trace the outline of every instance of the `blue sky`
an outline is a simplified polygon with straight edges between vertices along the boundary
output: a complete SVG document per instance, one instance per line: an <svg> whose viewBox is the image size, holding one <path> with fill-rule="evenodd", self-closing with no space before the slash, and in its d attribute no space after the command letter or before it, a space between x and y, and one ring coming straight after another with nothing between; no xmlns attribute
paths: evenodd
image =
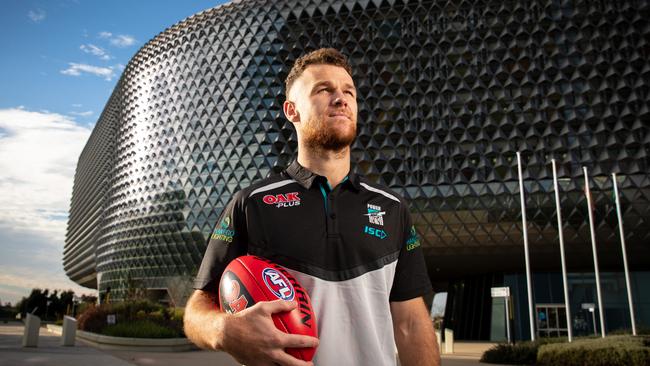
<svg viewBox="0 0 650 366"><path fill-rule="evenodd" d="M0 136L0 301L13 303L29 293L32 288L72 289L79 293L90 293L67 279L62 268L62 252L74 173L79 155L94 125L117 82L124 67L141 46L168 27L198 12L219 5L223 1L189 0L114 0L110 1L90 0L1 0L0 5Z"/></svg>

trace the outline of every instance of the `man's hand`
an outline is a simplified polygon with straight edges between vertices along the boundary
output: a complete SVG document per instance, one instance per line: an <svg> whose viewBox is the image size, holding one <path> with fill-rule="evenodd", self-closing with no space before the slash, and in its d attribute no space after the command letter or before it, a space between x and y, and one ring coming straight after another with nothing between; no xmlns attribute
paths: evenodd
<svg viewBox="0 0 650 366"><path fill-rule="evenodd" d="M185 332L189 339L201 347L225 351L232 355L237 361L249 366L281 365L294 366L308 366L314 363L299 360L285 352L285 348L316 347L319 339L307 336L287 334L277 329L272 321L272 314L293 310L298 305L294 302L280 300L258 303L253 306L238 313L230 315L218 311L218 306L215 294L197 290L190 299L186 307L184 320Z"/></svg>
<svg viewBox="0 0 650 366"><path fill-rule="evenodd" d="M281 364L282 365L309 365L313 364L298 360L285 352L284 348L317 347L318 339L311 337L284 333L276 328L272 319L272 314L291 311L298 305L292 301L277 300L270 302L260 302L251 307L229 317L225 321L223 341L222 345L224 350L232 355L240 362L248 366Z"/></svg>

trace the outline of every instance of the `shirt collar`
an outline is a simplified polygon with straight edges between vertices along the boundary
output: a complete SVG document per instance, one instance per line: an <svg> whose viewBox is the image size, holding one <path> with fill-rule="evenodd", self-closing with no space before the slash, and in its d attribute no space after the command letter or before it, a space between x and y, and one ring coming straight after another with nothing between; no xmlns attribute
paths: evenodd
<svg viewBox="0 0 650 366"><path fill-rule="evenodd" d="M306 168L300 165L297 160L294 160L287 168L285 171L287 175L296 181L305 188L307 189L311 188L314 182L319 178L323 179L324 182L327 182L326 178L312 172ZM351 171L348 174L348 179L342 182L343 185L348 184L357 190L357 191L361 189L358 175Z"/></svg>

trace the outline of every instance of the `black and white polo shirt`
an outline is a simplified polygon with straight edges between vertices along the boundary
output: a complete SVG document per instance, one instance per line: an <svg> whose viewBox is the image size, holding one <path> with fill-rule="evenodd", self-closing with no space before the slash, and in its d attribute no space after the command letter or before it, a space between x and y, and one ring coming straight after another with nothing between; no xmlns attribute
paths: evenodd
<svg viewBox="0 0 650 366"><path fill-rule="evenodd" d="M237 193L224 210L214 229L195 282L195 288L216 293L221 274L229 262L239 256L249 254L265 257L287 268L309 293L317 320L320 344L314 359L315 365L395 365L395 345L389 302L413 299L432 290L417 235L413 226L406 202L394 192L353 173L332 190L326 180L294 162L278 176L265 179Z"/></svg>

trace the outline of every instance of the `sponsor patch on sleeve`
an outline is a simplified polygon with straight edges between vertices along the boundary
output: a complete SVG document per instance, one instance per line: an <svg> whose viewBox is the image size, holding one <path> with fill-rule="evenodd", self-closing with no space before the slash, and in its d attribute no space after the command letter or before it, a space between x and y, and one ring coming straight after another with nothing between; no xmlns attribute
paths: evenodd
<svg viewBox="0 0 650 366"><path fill-rule="evenodd" d="M231 220L229 216L226 216L221 222L214 230L210 238L214 240L219 240L223 241L227 243L231 243L235 234L235 231L231 229Z"/></svg>
<svg viewBox="0 0 650 366"><path fill-rule="evenodd" d="M420 241L415 228L416 227L412 226L407 240L406 243L406 247L407 251L413 250L414 249L420 246Z"/></svg>

